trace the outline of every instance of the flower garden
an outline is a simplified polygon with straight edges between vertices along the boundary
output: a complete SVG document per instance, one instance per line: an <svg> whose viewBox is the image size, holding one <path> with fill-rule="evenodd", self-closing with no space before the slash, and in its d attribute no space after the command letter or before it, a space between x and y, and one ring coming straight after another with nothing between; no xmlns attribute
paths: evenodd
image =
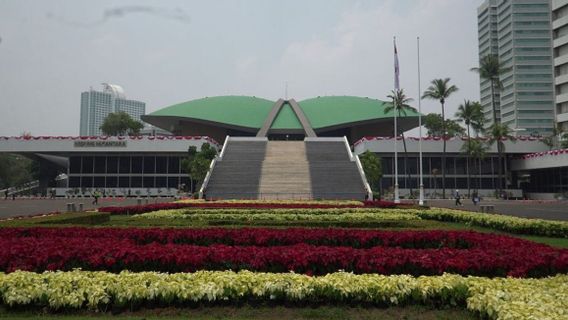
<svg viewBox="0 0 568 320"><path fill-rule="evenodd" d="M289 305L312 308L324 305L355 306L374 309L418 305L436 309L462 308L480 319L568 319L568 245L556 246L530 241L527 237L543 242L568 239L568 223L435 208L419 208L408 205L400 207L388 202L224 201L213 202L184 201L175 203L134 207L101 208L99 215L109 216L108 221L91 225L76 223L57 223L57 217L3 221L0 225L0 299L7 315L19 308L36 308L50 313L92 310L104 315L110 310L122 311L144 308L215 308L220 305L240 306L247 304L268 306Z"/></svg>

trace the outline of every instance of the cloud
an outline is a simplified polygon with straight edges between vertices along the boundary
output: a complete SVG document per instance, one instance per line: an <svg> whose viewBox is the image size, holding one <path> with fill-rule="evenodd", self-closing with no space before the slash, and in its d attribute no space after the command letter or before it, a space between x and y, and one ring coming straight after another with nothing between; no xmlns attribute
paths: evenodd
<svg viewBox="0 0 568 320"><path fill-rule="evenodd" d="M356 4L344 12L333 29L308 40L289 43L280 58L278 69L272 74L282 74L287 79L296 83L294 93L305 97L329 94L351 94L384 99L393 87L393 36L397 36L397 41L401 70L401 85L411 97L416 98L418 94L417 73L416 37L421 36L422 70L422 91L432 78L451 77L453 83L459 86L461 90L453 97L449 99L449 111L453 115L454 108L465 98L475 100L479 96L477 76L468 70L477 63L477 49L475 15L475 10L458 1L440 0L416 0L404 5L394 1L385 1L371 8L361 6ZM439 107L435 102L424 101L423 106L429 112L437 111Z"/></svg>
<svg viewBox="0 0 568 320"><path fill-rule="evenodd" d="M47 18L52 19L61 23L75 27L83 27L83 28L99 26L113 19L119 19L131 14L137 14L142 13L170 20L174 20L186 24L190 24L190 16L180 8L171 9L156 7L134 5L132 6L124 6L111 8L104 10L102 18L98 20L90 22L80 22L66 19L66 18L53 13L47 13Z"/></svg>

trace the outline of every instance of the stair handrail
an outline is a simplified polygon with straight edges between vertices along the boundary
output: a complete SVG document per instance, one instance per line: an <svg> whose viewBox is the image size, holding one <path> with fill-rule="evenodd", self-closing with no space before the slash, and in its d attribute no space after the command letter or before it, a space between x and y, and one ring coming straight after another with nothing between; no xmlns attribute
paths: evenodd
<svg viewBox="0 0 568 320"><path fill-rule="evenodd" d="M0 193L3 194L7 191L11 194L15 194L33 189L38 188L39 186L39 180L33 180L19 185L18 186L14 186L3 189L0 190Z"/></svg>
<svg viewBox="0 0 568 320"><path fill-rule="evenodd" d="M371 200L373 199L373 193L369 183L368 182L358 155L354 154L351 150L348 140L347 139L345 135L344 138L344 142L346 146L350 159L350 160L355 162L359 173L363 183L363 185L367 194L367 198Z"/></svg>
<svg viewBox="0 0 568 320"><path fill-rule="evenodd" d="M223 144L223 146L219 155L219 158L222 159L224 155L226 148L227 145L230 138L231 137L227 135Z"/></svg>
<svg viewBox="0 0 568 320"><path fill-rule="evenodd" d="M209 169L205 177L201 187L199 191L199 199L203 199L203 196L208 184L214 168L217 161L221 161L226 149L230 136L227 135L223 144L222 150L221 150L220 154L215 157L211 162L209 168Z"/></svg>

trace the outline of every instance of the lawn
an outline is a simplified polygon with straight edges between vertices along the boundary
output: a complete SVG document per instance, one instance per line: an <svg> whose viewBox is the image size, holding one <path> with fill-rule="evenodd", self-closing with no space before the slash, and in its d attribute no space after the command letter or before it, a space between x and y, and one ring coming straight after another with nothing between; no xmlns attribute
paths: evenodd
<svg viewBox="0 0 568 320"><path fill-rule="evenodd" d="M168 319L175 320L187 319L206 320L226 319L231 320L269 320L302 319L311 320L315 319L328 320L340 320L344 319L371 320L380 319L389 320L410 319L433 320L469 320L477 319L473 314L461 308L451 308L439 309L420 306L393 307L387 308L369 308L344 306L340 307L326 306L303 308L291 306L287 307L279 306L249 306L245 305L239 307L227 306L188 308L173 308L147 309L112 315L112 318L123 320L145 320L155 319L164 320ZM67 320L84 319L97 319L109 317L111 315L92 312L70 312L55 314L51 314L39 311L9 311L5 309L0 309L0 319L32 319L40 317L44 319L63 319Z"/></svg>

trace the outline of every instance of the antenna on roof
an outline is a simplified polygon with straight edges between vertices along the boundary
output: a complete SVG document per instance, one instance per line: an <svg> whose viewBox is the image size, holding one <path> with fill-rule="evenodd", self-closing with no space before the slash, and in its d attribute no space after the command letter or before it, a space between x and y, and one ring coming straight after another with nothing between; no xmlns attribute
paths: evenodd
<svg viewBox="0 0 568 320"><path fill-rule="evenodd" d="M288 100L288 81L286 81L285 84L285 100Z"/></svg>

